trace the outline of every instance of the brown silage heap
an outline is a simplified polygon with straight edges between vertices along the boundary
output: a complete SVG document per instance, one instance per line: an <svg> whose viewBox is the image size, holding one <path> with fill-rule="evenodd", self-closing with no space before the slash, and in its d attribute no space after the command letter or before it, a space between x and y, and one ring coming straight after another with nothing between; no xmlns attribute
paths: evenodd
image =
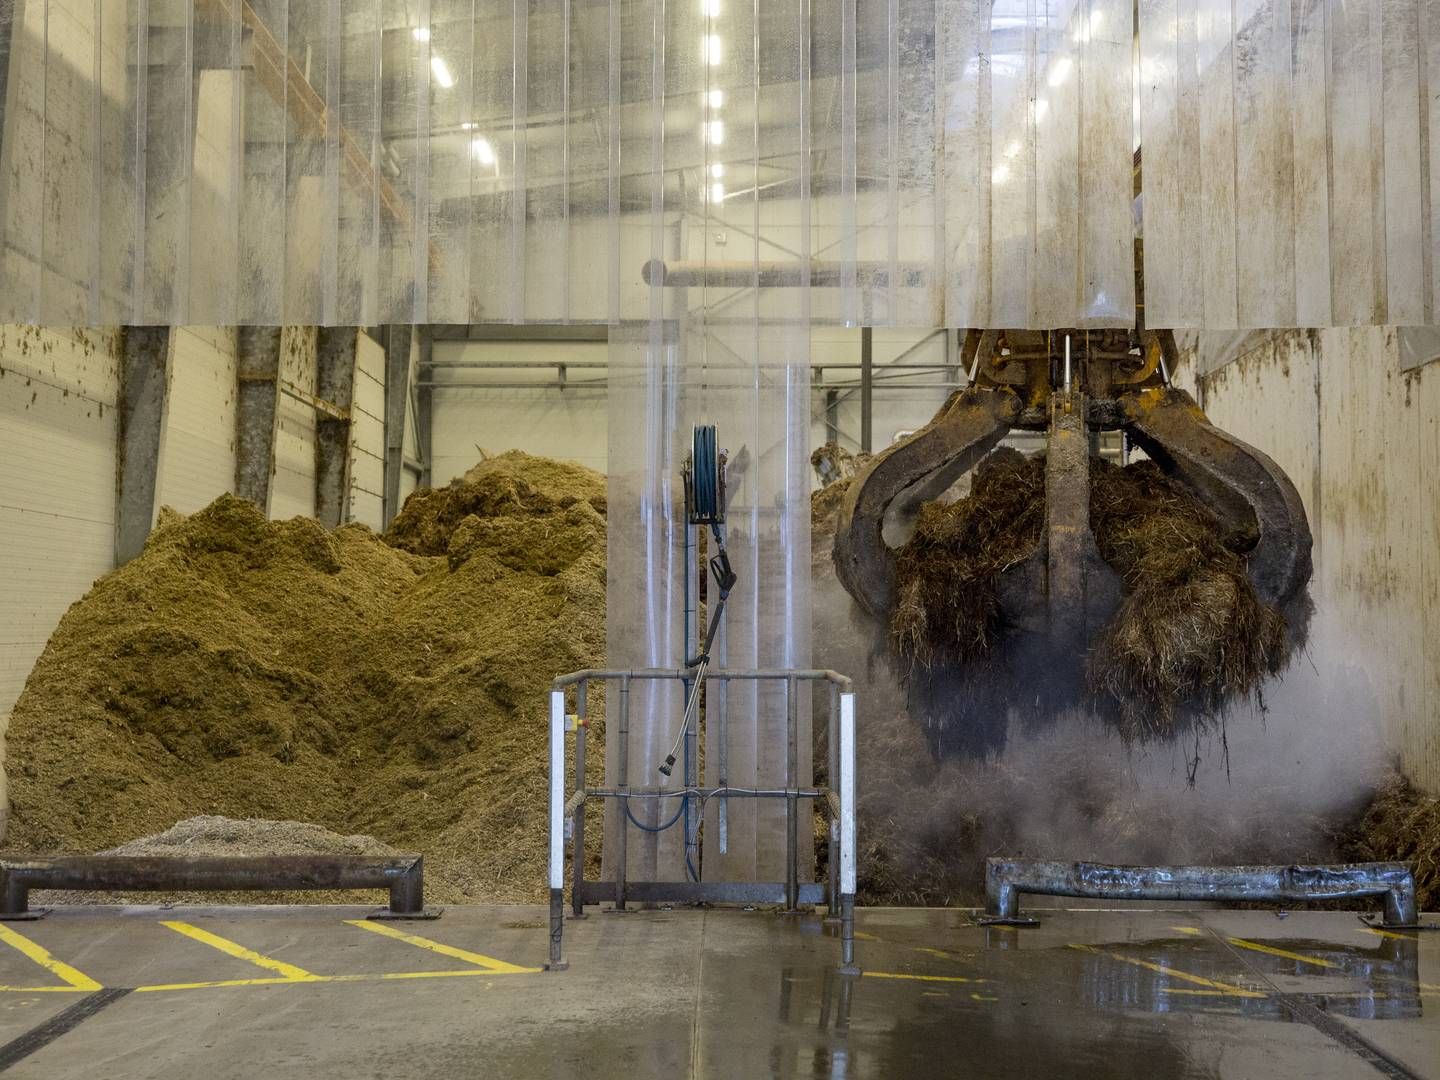
<svg viewBox="0 0 1440 1080"><path fill-rule="evenodd" d="M1265 679L1282 671L1292 649L1284 616L1260 602L1246 574L1241 537L1228 537L1218 520L1196 496L1149 461L1122 468L1092 458L1089 519L1101 554L1121 579L1124 592L1118 611L1092 644L1085 674L1100 711L1112 717L1127 737L1166 736L1175 730L1177 709L1202 717L1216 714L1228 701L1256 693ZM899 656L925 669L947 664L983 672L1012 633L999 598L1001 575L1037 551L1044 523L1044 458L1000 450L977 468L970 494L951 504L931 503L921 508L914 534L897 559L898 601L890 625L892 647Z"/></svg>
<svg viewBox="0 0 1440 1080"><path fill-rule="evenodd" d="M5 848L23 852L86 852L107 849L198 815L305 821L427 855L427 889L434 900L537 900L543 893L546 751L545 692L554 674L601 664L604 653L604 477L582 468L513 453L486 461L447 488L414 496L386 539L359 525L328 532L311 519L269 522L249 503L228 495L188 518L167 514L138 558L98 582L63 618L16 704L6 742L11 808Z"/></svg>

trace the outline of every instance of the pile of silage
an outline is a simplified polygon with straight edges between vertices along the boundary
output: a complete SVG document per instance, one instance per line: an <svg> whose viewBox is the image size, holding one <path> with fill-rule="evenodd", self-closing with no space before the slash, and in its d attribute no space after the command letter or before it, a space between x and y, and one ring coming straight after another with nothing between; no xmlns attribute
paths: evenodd
<svg viewBox="0 0 1440 1080"><path fill-rule="evenodd" d="M605 479L589 470L516 453L489 460L442 492L412 496L391 544L360 525L327 532L311 519L268 523L251 504L228 495L188 518L167 514L138 558L99 581L63 618L16 703L6 743L11 809L5 847L16 852L88 852L108 849L198 815L292 820L372 837L397 849L427 855L427 888L435 900L537 900L544 892L547 744L545 693L554 675L604 662Z"/></svg>
<svg viewBox="0 0 1440 1080"><path fill-rule="evenodd" d="M1122 468L1091 458L1090 522L1100 553L1120 577L1124 592L1118 611L1091 646L1085 672L1091 704L1113 719L1128 738L1163 736L1175 731L1177 710L1198 716L1214 715L1228 702L1257 692L1264 680L1282 671L1292 647L1283 615L1261 603L1246 575L1243 537L1228 536L1215 516L1192 492L1148 461ZM1042 539L1045 509L1045 458L1001 450L991 455L977 468L970 494L948 505L936 502L922 506L914 533L897 558L897 602L889 627L892 650L926 680L943 675L961 689L970 671L976 684L995 682L995 664L1018 637L1001 600L1002 575L1035 554Z"/></svg>

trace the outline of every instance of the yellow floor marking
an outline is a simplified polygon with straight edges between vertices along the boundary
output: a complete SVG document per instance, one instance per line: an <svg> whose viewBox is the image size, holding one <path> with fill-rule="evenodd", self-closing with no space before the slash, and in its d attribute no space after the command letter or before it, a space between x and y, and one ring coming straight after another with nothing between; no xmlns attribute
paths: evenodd
<svg viewBox="0 0 1440 1080"><path fill-rule="evenodd" d="M1410 941L1418 941L1418 935L1414 933L1400 933L1373 927L1362 928L1360 932L1364 932L1387 938Z"/></svg>
<svg viewBox="0 0 1440 1080"><path fill-rule="evenodd" d="M162 921L162 925L178 933L207 945L231 956L248 962L264 969L276 972L286 981L315 981L321 977L296 966L260 954L227 939L182 921ZM240 981L244 985L254 980Z"/></svg>
<svg viewBox="0 0 1440 1080"><path fill-rule="evenodd" d="M135 992L163 992L235 987L333 983L352 983L382 981L405 981L421 979L447 978L503 975L512 973L473 968L462 970L448 971L337 975L316 975L303 979L283 977L148 985L135 988ZM538 968L516 969L521 973L533 973L543 970Z"/></svg>
<svg viewBox="0 0 1440 1080"><path fill-rule="evenodd" d="M898 980L909 980L930 982L951 983L976 984L985 982L987 980L955 976L948 976L902 973L894 973L870 971L866 970L862 976L867 977Z"/></svg>
<svg viewBox="0 0 1440 1080"><path fill-rule="evenodd" d="M1329 961L1304 955L1264 944L1233 937L1229 937L1225 940L1230 944L1237 947L1298 962L1329 969L1341 966Z"/></svg>
<svg viewBox="0 0 1440 1080"><path fill-rule="evenodd" d="M1171 930L1189 935L1200 935L1205 932L1200 928L1185 926L1171 926Z"/></svg>
<svg viewBox="0 0 1440 1080"><path fill-rule="evenodd" d="M876 935L856 930L853 934L854 938L858 940L877 941L883 940Z"/></svg>
<svg viewBox="0 0 1440 1080"><path fill-rule="evenodd" d="M362 919L358 920L343 920L348 924L442 955L474 964L491 972L507 974L533 972L540 969L521 967L487 956L437 942L401 931L380 923Z"/></svg>
<svg viewBox="0 0 1440 1080"><path fill-rule="evenodd" d="M100 984L75 968L57 959L44 948L7 926L0 925L0 940L20 952L28 958L67 983L66 987L44 988L44 992L96 991L104 988ZM29 990L38 988L12 988Z"/></svg>
<svg viewBox="0 0 1440 1080"><path fill-rule="evenodd" d="M994 1002L1000 1000L995 996L972 991L970 998L978 1002Z"/></svg>
<svg viewBox="0 0 1440 1080"><path fill-rule="evenodd" d="M960 962L964 960L965 958L953 953L931 947L913 946L913 950L944 959Z"/></svg>
<svg viewBox="0 0 1440 1080"><path fill-rule="evenodd" d="M1181 971L1164 964L1151 962L1110 952L1104 952L1092 946L1072 943L1069 947L1081 951L1093 952L1173 978L1198 985L1233 996L1253 998L1263 998L1269 996L1263 992L1245 989L1241 987Z"/></svg>

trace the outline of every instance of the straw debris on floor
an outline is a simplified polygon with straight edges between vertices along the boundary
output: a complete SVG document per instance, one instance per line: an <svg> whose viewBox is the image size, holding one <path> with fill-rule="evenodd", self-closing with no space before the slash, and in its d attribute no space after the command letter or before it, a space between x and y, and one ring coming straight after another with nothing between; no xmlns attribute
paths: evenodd
<svg viewBox="0 0 1440 1080"><path fill-rule="evenodd" d="M1440 799L1422 792L1396 773L1379 787L1361 819L1343 837L1343 856L1353 861L1399 861L1411 864L1415 874L1418 904L1421 911L1440 911Z"/></svg>
<svg viewBox="0 0 1440 1080"><path fill-rule="evenodd" d="M543 897L546 817L546 691L554 675L602 663L605 639L605 478L582 467L511 453L484 462L447 489L413 495L388 539L354 524L328 532L311 519L268 522L254 506L228 494L189 518L167 512L140 557L102 579L67 613L41 656L12 714L6 763L12 804L4 846L14 852L94 852L165 829L195 815L292 820L371 836L400 850L424 852L431 899L527 901Z"/></svg>

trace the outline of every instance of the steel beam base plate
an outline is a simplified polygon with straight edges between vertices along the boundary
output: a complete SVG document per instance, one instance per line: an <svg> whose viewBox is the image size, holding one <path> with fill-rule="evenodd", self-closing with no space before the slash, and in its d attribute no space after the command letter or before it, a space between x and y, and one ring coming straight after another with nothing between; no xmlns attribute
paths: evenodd
<svg viewBox="0 0 1440 1080"><path fill-rule="evenodd" d="M570 962L562 960L557 962L548 962L543 965L543 970L548 971L561 971L568 970Z"/></svg>
<svg viewBox="0 0 1440 1080"><path fill-rule="evenodd" d="M1391 923L1378 916L1363 914L1358 916L1361 922L1373 929L1380 929L1394 931L1431 931L1440 930L1440 923Z"/></svg>
<svg viewBox="0 0 1440 1080"><path fill-rule="evenodd" d="M35 921L45 918L52 910L48 908L37 908L14 914L0 914L0 922Z"/></svg>
<svg viewBox="0 0 1440 1080"><path fill-rule="evenodd" d="M1035 927L1040 925L1040 919L1031 916L1019 915L1012 917L981 915L975 918L975 925L986 926Z"/></svg>
<svg viewBox="0 0 1440 1080"><path fill-rule="evenodd" d="M439 919L443 912L444 908L426 908L416 913L395 913L386 908L380 908L366 916L366 920L381 921L427 921Z"/></svg>

